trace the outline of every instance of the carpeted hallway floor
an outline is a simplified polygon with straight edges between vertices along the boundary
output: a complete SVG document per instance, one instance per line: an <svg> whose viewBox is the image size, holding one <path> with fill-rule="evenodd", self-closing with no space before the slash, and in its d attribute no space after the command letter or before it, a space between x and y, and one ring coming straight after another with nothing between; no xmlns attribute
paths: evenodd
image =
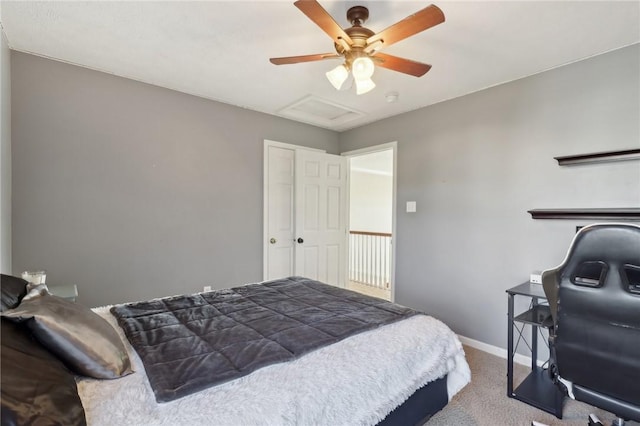
<svg viewBox="0 0 640 426"><path fill-rule="evenodd" d="M549 425L586 426L588 415L593 412L602 420L605 425L610 425L614 418L612 414L570 399L565 402L562 421L554 416L519 401L506 397L506 360L465 345L465 350L472 374L472 380L445 408L430 419L424 426L530 426L533 420ZM528 369L524 366L514 363L514 373L516 386L528 373ZM637 422L627 422L626 426L639 426Z"/></svg>

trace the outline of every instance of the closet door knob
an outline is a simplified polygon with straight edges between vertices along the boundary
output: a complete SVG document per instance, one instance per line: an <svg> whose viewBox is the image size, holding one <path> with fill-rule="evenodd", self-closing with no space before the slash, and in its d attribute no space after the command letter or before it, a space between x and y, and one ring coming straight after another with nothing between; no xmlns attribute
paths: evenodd
<svg viewBox="0 0 640 426"><path fill-rule="evenodd" d="M271 237L273 238L270 239L270 243L273 244L275 244L277 242L276 238Z"/></svg>
<svg viewBox="0 0 640 426"><path fill-rule="evenodd" d="M297 241L300 245L301 244L305 241L301 238L298 238Z"/></svg>

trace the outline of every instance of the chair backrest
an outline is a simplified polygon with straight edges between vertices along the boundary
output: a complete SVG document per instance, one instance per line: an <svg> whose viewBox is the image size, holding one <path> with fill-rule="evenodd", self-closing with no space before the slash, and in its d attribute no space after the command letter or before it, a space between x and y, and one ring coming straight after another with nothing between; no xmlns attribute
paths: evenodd
<svg viewBox="0 0 640 426"><path fill-rule="evenodd" d="M640 226L629 224L597 224L582 228L576 235L565 260L558 268L543 272L543 284L546 292L552 293L554 286L557 290L557 303L552 308L556 333L555 344L556 364L560 376L576 384L640 406Z"/></svg>

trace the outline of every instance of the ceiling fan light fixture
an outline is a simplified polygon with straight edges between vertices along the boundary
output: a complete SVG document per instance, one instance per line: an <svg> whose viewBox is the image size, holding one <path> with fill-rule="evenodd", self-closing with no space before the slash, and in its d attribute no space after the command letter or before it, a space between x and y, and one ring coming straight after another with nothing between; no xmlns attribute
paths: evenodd
<svg viewBox="0 0 640 426"><path fill-rule="evenodd" d="M367 93L372 90L376 87L375 83L369 78L365 79L360 79L362 80L355 79L356 89L356 94L359 95Z"/></svg>
<svg viewBox="0 0 640 426"><path fill-rule="evenodd" d="M335 87L336 90L340 90L345 88L345 84L349 76L349 72L344 65L340 65L326 73L327 78L331 84Z"/></svg>
<svg viewBox="0 0 640 426"><path fill-rule="evenodd" d="M354 78L356 81L365 80L369 80L373 74L375 69L375 66L372 59L367 56L361 56L354 60L351 67Z"/></svg>

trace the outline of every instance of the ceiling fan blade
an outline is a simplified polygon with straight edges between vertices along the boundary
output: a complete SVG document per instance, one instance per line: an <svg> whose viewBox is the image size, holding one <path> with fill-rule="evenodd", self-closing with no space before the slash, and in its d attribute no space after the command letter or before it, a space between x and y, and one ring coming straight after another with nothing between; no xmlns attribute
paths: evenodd
<svg viewBox="0 0 640 426"><path fill-rule="evenodd" d="M389 69L395 71L419 77L423 75L431 69L431 65L418 62L394 56L382 53L378 53L372 57L377 66Z"/></svg>
<svg viewBox="0 0 640 426"><path fill-rule="evenodd" d="M367 46L378 41L382 41L384 47L388 46L432 27L445 21L444 15L441 9L434 5L430 5L414 14L394 24L382 31L372 36L367 39Z"/></svg>
<svg viewBox="0 0 640 426"><path fill-rule="evenodd" d="M352 40L346 32L342 29L325 9L315 0L299 0L293 3L301 11L327 34L332 38L334 42L339 44L346 48L353 44ZM340 39L344 40L348 46L345 47L340 41Z"/></svg>
<svg viewBox="0 0 640 426"><path fill-rule="evenodd" d="M321 60L330 59L337 59L343 57L335 53L326 53L324 54L318 54L297 56L287 57L274 58L270 58L270 62L276 65L293 64L297 63L317 61Z"/></svg>

